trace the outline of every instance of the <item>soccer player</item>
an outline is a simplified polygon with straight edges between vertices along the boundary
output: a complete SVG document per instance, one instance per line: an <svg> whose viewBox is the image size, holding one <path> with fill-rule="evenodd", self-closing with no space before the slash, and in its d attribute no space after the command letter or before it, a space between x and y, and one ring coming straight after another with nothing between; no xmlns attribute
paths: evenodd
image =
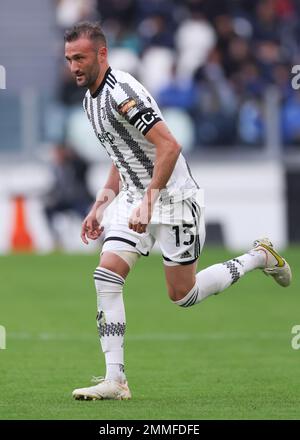
<svg viewBox="0 0 300 440"><path fill-rule="evenodd" d="M74 399L130 399L131 395L125 375L123 346L126 324L122 291L127 275L141 255L148 255L155 241L159 244L162 253L168 292L172 302L179 307L192 307L209 296L220 292L239 280L246 273L255 269L261 269L283 287L291 283L291 271L289 265L278 253L268 239L256 240L251 250L243 255L228 261L211 266L196 273L197 261L204 243L205 233L203 210L197 198L198 187L181 152L181 148L170 132L153 97L139 82L128 73L113 69L108 65L106 39L98 23L82 22L65 32L65 57L78 86L88 88L83 103L84 110L100 143L113 161L104 188L99 192L94 205L82 224L81 239L88 245L88 239L96 240L103 232L102 221L105 210L113 198L117 196L115 208L105 231L100 262L94 273L97 296L97 326L106 364L106 374L96 385L73 390Z"/></svg>

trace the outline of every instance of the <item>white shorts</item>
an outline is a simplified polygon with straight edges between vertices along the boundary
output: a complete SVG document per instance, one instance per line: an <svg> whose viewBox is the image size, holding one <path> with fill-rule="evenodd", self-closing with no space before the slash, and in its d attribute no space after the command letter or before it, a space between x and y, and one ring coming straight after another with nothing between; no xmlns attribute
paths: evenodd
<svg viewBox="0 0 300 440"><path fill-rule="evenodd" d="M128 228L128 222L131 212L136 207L128 203L125 196L121 196L118 202L118 216L115 211L111 211L114 213L107 224L104 224L104 239L102 249L102 253L106 251L127 251L136 252L147 257L155 242L159 245L164 261L166 265L181 265L190 264L197 260L202 250L205 239L205 231L204 210L193 197L180 202L175 203L175 207L184 206L184 218L179 221L178 219L171 224L161 223L153 221L149 224L145 233L140 234Z"/></svg>

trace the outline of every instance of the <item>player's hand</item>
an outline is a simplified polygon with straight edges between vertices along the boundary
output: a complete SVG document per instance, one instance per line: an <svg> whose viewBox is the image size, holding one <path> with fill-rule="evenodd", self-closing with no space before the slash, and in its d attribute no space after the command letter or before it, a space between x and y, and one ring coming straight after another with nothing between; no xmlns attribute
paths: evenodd
<svg viewBox="0 0 300 440"><path fill-rule="evenodd" d="M130 217L129 222L129 228L136 232L140 233L141 234L145 232L148 225L151 219L152 213L152 211L147 202L148 201L143 201L138 207L134 209Z"/></svg>
<svg viewBox="0 0 300 440"><path fill-rule="evenodd" d="M95 240L100 237L100 236L104 229L100 224L101 220L97 218L96 213L95 211L91 211L84 220L82 224L81 234L81 238L83 242L83 243L88 244L88 242L87 238L92 239L90 240Z"/></svg>

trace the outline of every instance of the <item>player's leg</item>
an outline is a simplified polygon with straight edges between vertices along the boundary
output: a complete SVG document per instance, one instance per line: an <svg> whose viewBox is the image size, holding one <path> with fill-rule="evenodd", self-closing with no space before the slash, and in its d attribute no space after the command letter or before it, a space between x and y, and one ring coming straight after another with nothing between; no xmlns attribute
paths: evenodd
<svg viewBox="0 0 300 440"><path fill-rule="evenodd" d="M196 262L189 265L181 265L167 266L165 263L165 271L169 295L173 302L182 307L189 307L198 303L209 296L221 292L236 282L247 273L255 269L261 269L267 274L272 276L278 284L284 287L288 286L291 281L291 271L287 262L274 249L269 240L268 239L258 240L253 249L243 255L221 263L213 265L195 274L196 270ZM184 282L187 283L185 288Z"/></svg>
<svg viewBox="0 0 300 440"><path fill-rule="evenodd" d="M126 323L123 296L123 289L126 278L130 270L129 264L120 256L112 252L104 252L101 257L99 265L94 272L94 279L97 297L97 315L96 319L100 342L105 357L106 371L105 379L115 380L122 383L126 382L124 367L124 339ZM132 253L133 257L137 259L137 254Z"/></svg>
<svg viewBox="0 0 300 440"><path fill-rule="evenodd" d="M127 224L120 224L116 222L112 222L105 235L100 262L94 273L94 278L97 296L97 324L101 346L105 358L106 368L106 376L100 379L99 385L73 390L73 396L77 399L129 399L131 396L126 379L124 365L124 340L126 327L125 310L123 299L123 289L126 278L129 272L133 267L140 255L147 255L153 245L154 240L149 233L139 234L129 229Z"/></svg>
<svg viewBox="0 0 300 440"><path fill-rule="evenodd" d="M97 326L102 350L104 354L106 367L106 373L104 378L95 378L98 384L94 386L74 390L73 393L74 398L83 400L98 399L130 399L131 395L128 386L125 374L124 363L124 340L126 325L125 310L123 298L123 288L127 275L140 255L136 252L132 252L125 250L114 251L103 251L99 265L94 272L94 278L97 296Z"/></svg>
<svg viewBox="0 0 300 440"><path fill-rule="evenodd" d="M196 277L197 261L196 261L188 265L179 265L181 264L168 265L164 264L165 278L166 278L167 288L169 296L172 301L179 301L186 296L187 292L191 292L196 282Z"/></svg>
<svg viewBox="0 0 300 440"><path fill-rule="evenodd" d="M288 264L273 247L269 239L258 240L249 252L232 259L209 267L196 273L196 262L203 246L205 234L205 227L201 211L194 201L187 201L191 206L194 223L190 224L183 223L175 226L169 225L158 225L155 235L163 252L166 280L170 298L177 304L184 307L188 307L198 303L209 296L220 292L236 282L246 273L258 268L264 270L266 274L272 275L277 283L283 286L289 285L291 280L291 272Z"/></svg>
<svg viewBox="0 0 300 440"><path fill-rule="evenodd" d="M190 265L184 265L176 264L172 266L164 265L169 296L176 304L184 307L188 307L196 304L211 295L216 294L224 290L231 285L238 281L238 279L248 272L257 268L265 268L266 257L263 251L257 251L248 253L224 262L213 265L196 273L196 261ZM188 280L185 288L184 282Z"/></svg>

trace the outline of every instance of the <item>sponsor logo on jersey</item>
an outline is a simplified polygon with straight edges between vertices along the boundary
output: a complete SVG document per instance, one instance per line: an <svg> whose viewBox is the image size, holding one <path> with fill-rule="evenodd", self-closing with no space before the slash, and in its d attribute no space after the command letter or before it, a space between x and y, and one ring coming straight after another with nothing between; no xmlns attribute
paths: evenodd
<svg viewBox="0 0 300 440"><path fill-rule="evenodd" d="M107 145L113 145L113 144L115 140L115 136L111 133L107 131L106 132L102 132L97 134L97 136L100 142L104 147Z"/></svg>

